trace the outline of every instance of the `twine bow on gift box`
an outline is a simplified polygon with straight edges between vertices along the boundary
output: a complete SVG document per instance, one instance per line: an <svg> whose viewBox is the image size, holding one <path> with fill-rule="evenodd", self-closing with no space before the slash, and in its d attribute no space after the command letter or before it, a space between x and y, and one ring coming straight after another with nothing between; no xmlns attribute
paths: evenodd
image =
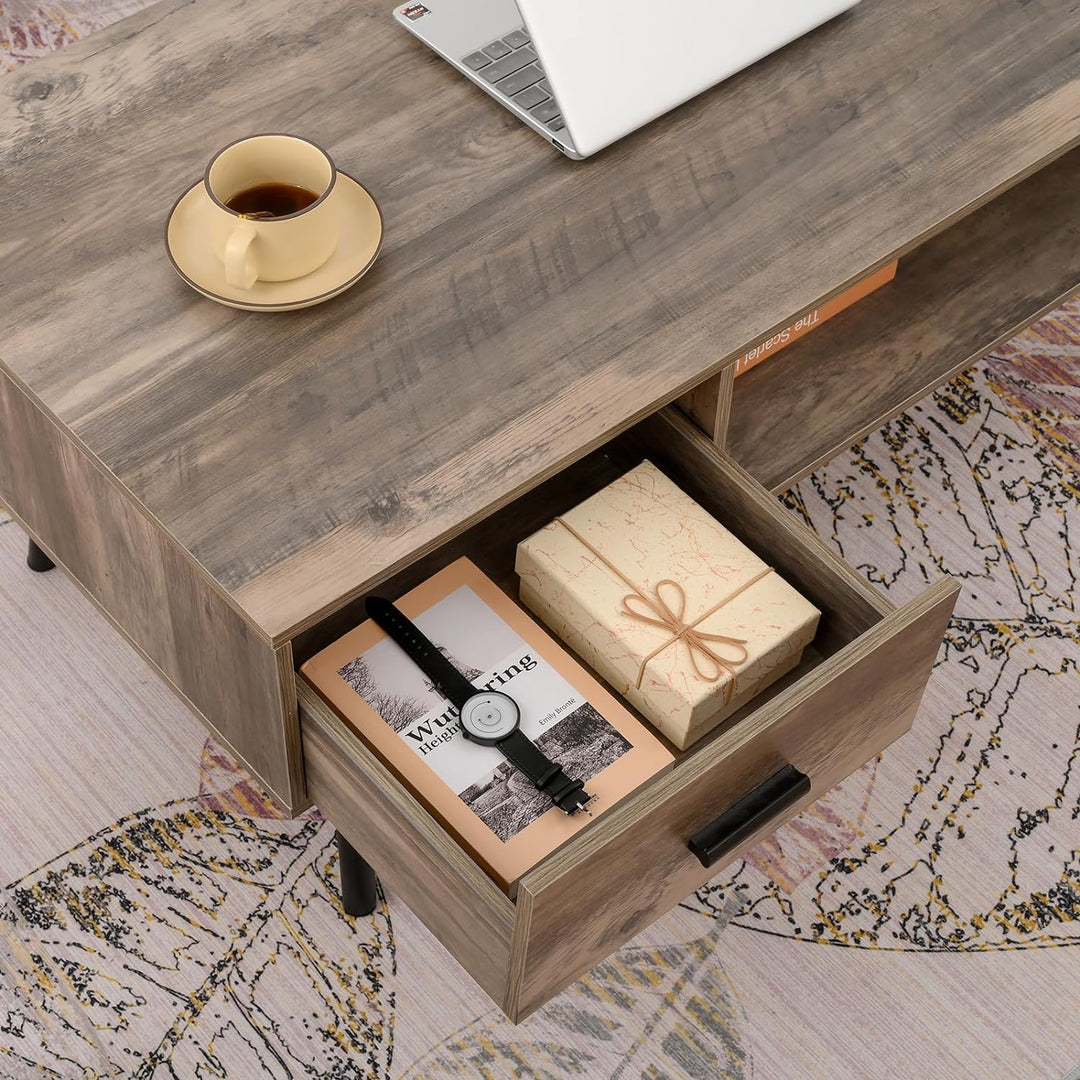
<svg viewBox="0 0 1080 1080"><path fill-rule="evenodd" d="M656 648L642 660L637 681L639 689L649 661L680 639L687 645L693 669L700 678L708 682L717 682L725 671L732 677L732 686L737 676L735 666L747 660L746 640L724 635L707 633L695 627L718 608L712 609L691 624L684 621L686 594L681 585L672 579L663 579L657 583L651 599L639 590L622 597L621 609L624 614L640 622L668 630L673 638ZM706 642L720 643L734 647L739 652L736 657L726 658L717 654ZM678 611L674 610L662 595L663 586L669 586L676 592ZM712 675L703 671L699 662L699 654L712 664ZM644 605L656 618L634 608L634 601Z"/></svg>
<svg viewBox="0 0 1080 1080"><path fill-rule="evenodd" d="M725 699L730 701L734 694L737 681L736 666L747 660L746 640L726 635L708 633L696 628L704 621L750 587L773 571L771 567L765 567L691 622L684 621L687 600L686 593L681 584L672 579L663 579L657 582L651 596L638 587L595 547L562 518L558 517L554 520L561 525L633 591L621 599L621 613L640 622L670 631L672 637L648 654L641 662L635 687L640 689L648 663L657 655L681 640L687 645L692 666L698 677L707 682L717 682L725 672L731 676ZM735 658L720 656L708 643L728 645L739 652ZM677 608L673 608L665 599L662 592L665 586L674 591ZM712 666L710 674L702 670L699 657L705 658ZM644 605L645 611L635 606Z"/></svg>

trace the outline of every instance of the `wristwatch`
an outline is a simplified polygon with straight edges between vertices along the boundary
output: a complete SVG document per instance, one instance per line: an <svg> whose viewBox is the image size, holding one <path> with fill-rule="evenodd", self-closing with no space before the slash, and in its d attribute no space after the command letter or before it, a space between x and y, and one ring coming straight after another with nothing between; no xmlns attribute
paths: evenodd
<svg viewBox="0 0 1080 1080"><path fill-rule="evenodd" d="M370 595L365 601L366 614L396 642L459 712L462 733L465 738L482 745L495 747L540 790L549 796L558 808L570 815L580 811L589 814L587 807L592 798L584 789L584 781L571 779L558 764L551 761L520 729L520 710L513 698L502 692L476 688L419 629L391 601Z"/></svg>

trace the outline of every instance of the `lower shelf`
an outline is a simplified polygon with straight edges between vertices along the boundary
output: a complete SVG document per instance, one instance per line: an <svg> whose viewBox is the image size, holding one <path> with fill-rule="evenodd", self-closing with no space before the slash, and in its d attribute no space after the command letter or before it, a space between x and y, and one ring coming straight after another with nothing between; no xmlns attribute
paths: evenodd
<svg viewBox="0 0 1080 1080"><path fill-rule="evenodd" d="M763 364L735 379L726 449L766 488L780 491L897 414L1080 289L1080 152L1077 148L903 257L895 280Z"/></svg>

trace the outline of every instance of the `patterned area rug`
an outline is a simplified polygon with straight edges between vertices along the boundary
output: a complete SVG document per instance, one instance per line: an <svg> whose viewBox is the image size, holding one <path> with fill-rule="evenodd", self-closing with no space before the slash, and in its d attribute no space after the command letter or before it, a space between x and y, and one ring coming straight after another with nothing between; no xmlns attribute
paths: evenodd
<svg viewBox="0 0 1080 1080"><path fill-rule="evenodd" d="M60 0L56 3L39 3L34 0L0 0L0 73L14 69L148 6L146 0Z"/></svg>
<svg viewBox="0 0 1080 1080"><path fill-rule="evenodd" d="M783 500L870 581L900 602L946 572L965 586L913 732L522 1025L510 1026L397 898L385 892L373 917L351 920L339 907L332 827L316 814L285 820L63 576L25 571L25 538L14 523L0 523L0 813L2 820L0 919L0 1078L107 1078L529 1078L533 1080L713 1080L717 1078L1061 1079L1080 1062L1080 754L1078 568L1070 544L1080 530L1080 302L1074 301L804 481ZM0 4L0 65L15 66L137 8L140 4L67 0L67 8Z"/></svg>

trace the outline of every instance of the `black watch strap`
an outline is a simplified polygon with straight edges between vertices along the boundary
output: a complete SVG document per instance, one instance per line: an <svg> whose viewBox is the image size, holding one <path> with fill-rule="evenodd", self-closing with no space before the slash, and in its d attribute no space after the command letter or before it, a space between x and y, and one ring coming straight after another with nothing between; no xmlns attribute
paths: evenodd
<svg viewBox="0 0 1080 1080"><path fill-rule="evenodd" d="M366 614L397 643L417 666L430 678L444 696L461 712L469 699L480 691L457 670L447 658L390 600L370 595L365 601ZM494 744L502 754L540 790L547 794L560 809L569 814L585 809L592 798L584 789L583 781L571 779L518 729Z"/></svg>
<svg viewBox="0 0 1080 1080"><path fill-rule="evenodd" d="M558 764L553 762L526 736L518 729L500 741L496 745L506 758L540 790L547 794L560 809L569 814L585 808L592 799L584 789L584 781L570 779Z"/></svg>
<svg viewBox="0 0 1080 1080"><path fill-rule="evenodd" d="M365 602L366 614L403 649L412 661L431 679L446 698L460 711L468 699L478 692L475 686L460 673L441 651L390 601L376 596L368 596Z"/></svg>

